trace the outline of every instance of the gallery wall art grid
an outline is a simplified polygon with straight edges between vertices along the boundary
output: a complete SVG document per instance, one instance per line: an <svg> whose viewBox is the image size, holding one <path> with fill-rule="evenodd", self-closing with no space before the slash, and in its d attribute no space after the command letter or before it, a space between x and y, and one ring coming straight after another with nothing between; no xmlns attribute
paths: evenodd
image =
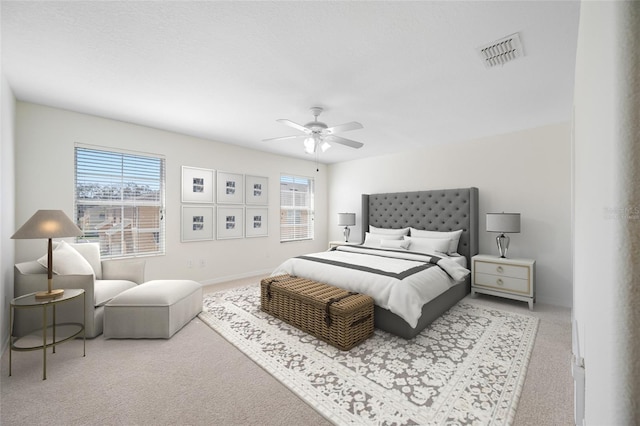
<svg viewBox="0 0 640 426"><path fill-rule="evenodd" d="M268 177L220 171L200 167L182 166L181 183L181 200L183 204L181 214L181 242L220 240L237 238L264 237L268 236L268 202ZM217 204L216 208L211 204Z"/></svg>

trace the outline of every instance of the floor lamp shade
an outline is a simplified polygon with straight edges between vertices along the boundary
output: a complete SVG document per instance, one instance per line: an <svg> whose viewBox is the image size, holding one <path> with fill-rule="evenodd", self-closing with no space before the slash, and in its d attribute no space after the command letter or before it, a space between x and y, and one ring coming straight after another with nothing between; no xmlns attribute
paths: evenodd
<svg viewBox="0 0 640 426"><path fill-rule="evenodd" d="M14 239L37 239L44 238L48 239L48 291L36 293L36 298L54 298L62 295L64 291L60 289L56 290L52 289L52 273L53 259L52 238L59 238L79 236L83 235L82 231L62 210L38 210L23 226L19 228L11 238Z"/></svg>
<svg viewBox="0 0 640 426"><path fill-rule="evenodd" d="M345 226L344 230L345 242L348 242L349 234L350 236L350 231L349 226L355 226L355 213L338 213L338 226Z"/></svg>
<svg viewBox="0 0 640 426"><path fill-rule="evenodd" d="M501 258L505 258L509 246L510 238L504 234L507 233L520 233L520 213L487 213L486 218L486 230L489 232L496 232L501 234L495 238Z"/></svg>

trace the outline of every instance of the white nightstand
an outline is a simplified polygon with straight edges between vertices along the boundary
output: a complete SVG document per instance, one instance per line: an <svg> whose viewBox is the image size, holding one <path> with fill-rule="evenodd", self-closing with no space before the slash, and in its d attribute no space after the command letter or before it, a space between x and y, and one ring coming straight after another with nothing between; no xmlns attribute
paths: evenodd
<svg viewBox="0 0 640 426"><path fill-rule="evenodd" d="M347 245L359 245L362 243L358 242L354 242L350 241L349 242L341 241L330 241L329 244L329 249L331 249L338 246Z"/></svg>
<svg viewBox="0 0 640 426"><path fill-rule="evenodd" d="M513 299L528 302L529 309L533 311L533 304L535 300L535 260L527 259L519 259L501 258L497 256L483 255L477 255L472 257L471 294L481 293Z"/></svg>

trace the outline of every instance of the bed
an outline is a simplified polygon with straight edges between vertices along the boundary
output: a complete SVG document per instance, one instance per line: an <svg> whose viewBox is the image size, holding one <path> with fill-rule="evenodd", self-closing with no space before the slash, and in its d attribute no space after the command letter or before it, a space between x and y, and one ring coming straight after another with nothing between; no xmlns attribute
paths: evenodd
<svg viewBox="0 0 640 426"><path fill-rule="evenodd" d="M470 276L466 267L471 264L471 257L478 253L478 188L461 188L454 189L362 195L362 242L371 226L383 230L407 228L441 232L461 230L457 250L460 256L448 256L436 251L425 256L394 247L400 242L384 240L390 247L373 248L369 245L336 247L335 252L316 253L287 260L274 271L274 275L286 273L312 279L370 295L376 300L375 313L375 327L407 339L413 338L428 325L470 292Z"/></svg>

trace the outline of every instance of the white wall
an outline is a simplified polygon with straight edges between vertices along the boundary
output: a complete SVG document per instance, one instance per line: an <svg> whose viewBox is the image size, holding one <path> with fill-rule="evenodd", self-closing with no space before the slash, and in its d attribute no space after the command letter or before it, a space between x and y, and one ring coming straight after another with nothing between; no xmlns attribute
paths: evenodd
<svg viewBox="0 0 640 426"><path fill-rule="evenodd" d="M341 240L341 228L337 226L337 212L356 212L357 225L351 229L351 240L359 239L361 234L360 197L361 193L377 193L465 187L474 186L479 188L480 206L480 253L497 254L494 234L483 232L486 212L521 212L521 234L510 234L511 240L508 256L536 259L537 287L537 301L564 306L572 306L572 288L570 216L570 124L564 123L513 133L390 155L336 164L329 167L329 240Z"/></svg>
<svg viewBox="0 0 640 426"><path fill-rule="evenodd" d="M146 279L167 279L188 278L207 284L268 272L285 259L298 254L326 249L327 200L326 167L321 165L318 173L313 162L278 156L225 144L150 128L18 101L16 113L16 224L21 226L37 209L61 209L73 218L74 192L74 142L165 155L167 168L166 187L166 256L147 257ZM182 165L269 177L269 237L184 243L180 242L181 190L181 169ZM307 242L279 243L279 178L281 172L313 177L316 182L316 240ZM35 240L16 241L16 261L30 260L45 253L45 242ZM188 261L193 261L193 268L188 268Z"/></svg>
<svg viewBox="0 0 640 426"><path fill-rule="evenodd" d="M0 201L0 325L0 354L4 353L8 343L8 326L6 322L8 317L7 311L9 302L13 297L13 269L15 250L14 240L9 239L14 232L14 201L15 197L14 188L14 134L15 98L3 74L1 74L0 87L0 118L1 122L0 145L0 186L1 190Z"/></svg>
<svg viewBox="0 0 640 426"><path fill-rule="evenodd" d="M585 425L621 425L640 424L640 269L640 162L640 37L640 2L582 2L581 8L575 80L574 113L574 268L575 286L573 314L580 343L573 348L584 359L586 383L585 406Z"/></svg>

